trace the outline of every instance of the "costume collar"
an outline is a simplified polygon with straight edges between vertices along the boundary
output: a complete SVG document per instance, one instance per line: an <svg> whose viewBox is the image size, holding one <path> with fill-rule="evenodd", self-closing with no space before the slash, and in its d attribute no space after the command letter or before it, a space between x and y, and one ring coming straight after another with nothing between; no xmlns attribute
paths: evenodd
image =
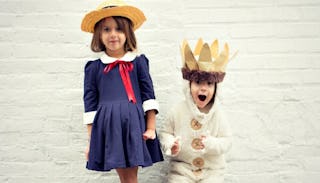
<svg viewBox="0 0 320 183"><path fill-rule="evenodd" d="M109 64L114 62L118 60L124 61L126 62L130 62L134 60L137 56L137 53L129 52L127 52L124 56L120 58L116 58L108 56L106 53L103 54L100 59L104 64Z"/></svg>

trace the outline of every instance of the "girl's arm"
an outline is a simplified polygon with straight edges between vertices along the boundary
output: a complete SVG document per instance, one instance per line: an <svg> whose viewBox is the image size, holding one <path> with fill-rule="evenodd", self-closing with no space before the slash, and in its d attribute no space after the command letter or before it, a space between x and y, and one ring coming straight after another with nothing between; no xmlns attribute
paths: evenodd
<svg viewBox="0 0 320 183"><path fill-rule="evenodd" d="M155 139L156 135L155 133L156 125L156 111L154 110L148 110L146 113L146 130L143 135L144 140L151 139Z"/></svg>
<svg viewBox="0 0 320 183"><path fill-rule="evenodd" d="M90 143L91 134L92 128L92 124L88 124L87 126L88 136L88 140Z"/></svg>
<svg viewBox="0 0 320 183"><path fill-rule="evenodd" d="M88 136L88 144L85 151L86 160L88 161L89 159L90 143L91 134L92 128L92 124L88 124L87 126Z"/></svg>
<svg viewBox="0 0 320 183"><path fill-rule="evenodd" d="M83 123L85 124L89 124L93 123L93 120L96 114L97 107L98 103L98 93L96 79L96 72L97 74L96 63L93 61L89 61L86 65L84 71L85 69L84 78L84 93L83 97L84 103L85 112L83 118L84 116L84 120Z"/></svg>
<svg viewBox="0 0 320 183"><path fill-rule="evenodd" d="M156 137L156 131L155 133L156 125L156 115L158 112L159 105L155 98L154 90L153 85L152 79L149 72L149 62L147 58L143 55L141 55L139 60L137 62L137 66L139 85L141 98L143 102L142 106L146 116L146 130L143 134L143 138L146 140L149 139L155 139Z"/></svg>
<svg viewBox="0 0 320 183"><path fill-rule="evenodd" d="M92 126L93 121L96 114L98 99L98 95L96 79L96 67L94 61L90 61L86 64L85 68L84 79L84 95L83 97L85 110L84 117L84 122L82 123L86 124L88 133L88 144L85 150L85 155L87 160L89 159L90 141Z"/></svg>
<svg viewBox="0 0 320 183"><path fill-rule="evenodd" d="M139 85L141 98L143 103L143 109L146 114L147 115L148 115L147 112L152 110L157 114L159 109L159 105L155 98L155 95L153 86L153 82L151 76L149 72L149 61L144 55L140 55L140 61L139 59L137 65Z"/></svg>

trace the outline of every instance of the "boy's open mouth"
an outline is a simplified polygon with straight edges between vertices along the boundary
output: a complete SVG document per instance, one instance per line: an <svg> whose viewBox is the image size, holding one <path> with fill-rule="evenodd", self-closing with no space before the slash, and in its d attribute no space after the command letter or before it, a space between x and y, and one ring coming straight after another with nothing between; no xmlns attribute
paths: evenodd
<svg viewBox="0 0 320 183"><path fill-rule="evenodd" d="M205 101L206 100L206 96L204 95L198 95L199 100L201 101Z"/></svg>

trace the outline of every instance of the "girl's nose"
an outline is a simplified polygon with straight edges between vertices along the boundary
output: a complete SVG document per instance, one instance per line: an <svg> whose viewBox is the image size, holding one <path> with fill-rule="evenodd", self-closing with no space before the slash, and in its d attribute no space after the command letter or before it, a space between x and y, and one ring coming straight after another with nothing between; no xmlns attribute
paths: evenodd
<svg viewBox="0 0 320 183"><path fill-rule="evenodd" d="M117 32L115 29L112 29L110 33L112 35L110 36L115 36Z"/></svg>

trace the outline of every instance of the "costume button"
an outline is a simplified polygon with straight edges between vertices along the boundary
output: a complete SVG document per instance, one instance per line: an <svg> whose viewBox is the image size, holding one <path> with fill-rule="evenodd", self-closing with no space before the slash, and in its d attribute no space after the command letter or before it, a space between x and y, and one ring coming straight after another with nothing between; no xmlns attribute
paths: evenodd
<svg viewBox="0 0 320 183"><path fill-rule="evenodd" d="M202 169L198 169L196 170L192 170L193 174L196 176L200 176L202 173Z"/></svg>
<svg viewBox="0 0 320 183"><path fill-rule="evenodd" d="M197 138L193 139L193 140L191 144L193 149L199 150L204 148L202 148L202 143L200 138Z"/></svg>
<svg viewBox="0 0 320 183"><path fill-rule="evenodd" d="M193 161L193 165L196 167L201 168L204 166L204 160L202 158L198 157L199 158L195 158Z"/></svg>
<svg viewBox="0 0 320 183"><path fill-rule="evenodd" d="M202 126L197 120L193 119L191 122L191 125L192 129L197 130L199 130Z"/></svg>

